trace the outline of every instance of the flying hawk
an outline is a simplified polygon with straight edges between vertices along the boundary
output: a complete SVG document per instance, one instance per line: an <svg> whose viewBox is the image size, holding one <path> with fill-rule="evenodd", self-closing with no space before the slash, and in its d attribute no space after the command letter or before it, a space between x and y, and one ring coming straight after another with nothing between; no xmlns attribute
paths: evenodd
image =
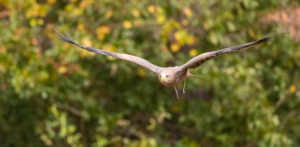
<svg viewBox="0 0 300 147"><path fill-rule="evenodd" d="M88 51L112 57L129 61L137 64L146 68L155 73L157 77L161 84L168 87L174 87L176 92L177 98L179 98L177 90L175 86L184 80L184 85L183 92L184 94L185 82L187 77L192 76L197 76L192 74L187 70L193 69L198 67L206 61L224 54L233 52L242 51L259 44L265 43L281 35L286 33L288 31L280 31L274 34L265 37L255 41L232 47L225 48L220 50L208 52L201 54L191 59L187 62L180 66L168 67L163 67L157 66L142 58L132 55L113 52L108 51L101 49L94 48L78 44L65 32L65 35L63 35L55 29L55 32L59 35L58 38L63 41L73 44Z"/></svg>

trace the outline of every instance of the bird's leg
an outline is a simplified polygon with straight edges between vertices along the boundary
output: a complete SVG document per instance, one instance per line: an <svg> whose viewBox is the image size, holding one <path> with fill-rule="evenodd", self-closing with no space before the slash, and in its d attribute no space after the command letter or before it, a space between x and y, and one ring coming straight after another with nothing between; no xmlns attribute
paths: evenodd
<svg viewBox="0 0 300 147"><path fill-rule="evenodd" d="M197 75L189 73L188 77L189 76L196 77L205 77L203 76Z"/></svg>
<svg viewBox="0 0 300 147"><path fill-rule="evenodd" d="M185 78L184 81L183 93L185 93L186 80Z"/></svg>
<svg viewBox="0 0 300 147"><path fill-rule="evenodd" d="M177 97L178 100L179 98L178 92L175 86L174 87Z"/></svg>

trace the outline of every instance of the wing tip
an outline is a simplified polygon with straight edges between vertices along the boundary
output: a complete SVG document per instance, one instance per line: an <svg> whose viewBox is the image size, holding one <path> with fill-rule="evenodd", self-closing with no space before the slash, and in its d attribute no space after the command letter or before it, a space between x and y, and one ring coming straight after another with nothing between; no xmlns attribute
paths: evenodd
<svg viewBox="0 0 300 147"><path fill-rule="evenodd" d="M64 35L55 29L53 30L58 34L57 38L61 40L62 41L63 41L73 44L77 45L77 43L72 39L71 38L66 32L67 31L64 31L65 35Z"/></svg>
<svg viewBox="0 0 300 147"><path fill-rule="evenodd" d="M290 30L288 28L282 29L281 29L277 31L274 33L270 34L263 38L266 39L269 41L270 40L276 39L275 38L289 34Z"/></svg>

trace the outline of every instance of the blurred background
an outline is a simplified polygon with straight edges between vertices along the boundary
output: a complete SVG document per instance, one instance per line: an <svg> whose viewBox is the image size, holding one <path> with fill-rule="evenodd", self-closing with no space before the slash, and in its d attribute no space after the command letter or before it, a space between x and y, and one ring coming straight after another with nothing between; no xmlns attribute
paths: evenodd
<svg viewBox="0 0 300 147"><path fill-rule="evenodd" d="M26 1L0 0L0 147L25 146L85 147L118 146L141 147L166 147L170 146L181 147L205 147L227 146L240 147L267 147L300 146L300 48L299 44L300 26L300 2L295 0L160 0L153 1L135 0L61 0L30 0ZM191 77L187 79L186 95L182 93L183 84L177 86L181 99L177 99L174 89L162 86L153 74L144 68L132 63L100 55L95 55L59 40L54 30L65 31L78 43L111 51L131 54L142 57L159 66L171 66L180 65L199 54L253 41L282 29L289 29L290 33L275 40L243 52L228 54L214 59L191 71L191 73L204 76L204 78Z"/></svg>

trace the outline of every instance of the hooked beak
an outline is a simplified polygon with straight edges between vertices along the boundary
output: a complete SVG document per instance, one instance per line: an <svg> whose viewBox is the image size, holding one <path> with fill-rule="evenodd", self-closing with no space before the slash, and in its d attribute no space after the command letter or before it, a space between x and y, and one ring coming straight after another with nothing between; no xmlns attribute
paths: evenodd
<svg viewBox="0 0 300 147"><path fill-rule="evenodd" d="M161 78L161 81L165 81L165 77L163 75Z"/></svg>

